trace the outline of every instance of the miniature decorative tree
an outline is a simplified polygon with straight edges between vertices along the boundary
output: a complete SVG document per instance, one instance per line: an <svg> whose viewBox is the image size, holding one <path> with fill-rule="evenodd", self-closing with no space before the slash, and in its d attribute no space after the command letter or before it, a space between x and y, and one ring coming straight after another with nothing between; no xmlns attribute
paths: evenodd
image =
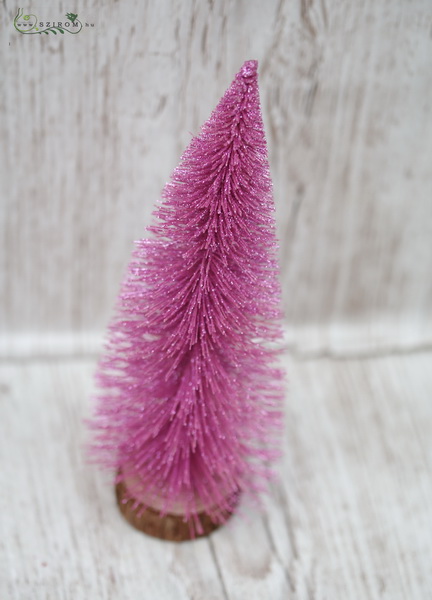
<svg viewBox="0 0 432 600"><path fill-rule="evenodd" d="M150 227L150 238L138 242L120 293L116 318L110 328L109 342L97 374L100 391L92 427L96 430L92 452L96 461L116 472L117 499L122 512L134 526L155 536L179 540L206 534L225 521L235 509L241 492L257 499L273 474L272 463L278 454L281 423L282 374L275 362L278 353L273 342L280 340L280 302L272 192L258 90L256 60L244 64L199 135L192 140L164 190L162 203L156 211L157 223Z"/></svg>

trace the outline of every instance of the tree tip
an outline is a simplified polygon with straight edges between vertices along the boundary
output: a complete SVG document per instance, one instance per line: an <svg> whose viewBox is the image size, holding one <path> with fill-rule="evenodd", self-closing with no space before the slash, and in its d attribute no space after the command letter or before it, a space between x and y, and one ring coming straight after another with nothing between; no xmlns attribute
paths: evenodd
<svg viewBox="0 0 432 600"><path fill-rule="evenodd" d="M239 74L242 77L246 79L250 79L252 77L256 77L257 75L258 61L256 60L250 60L245 62L244 63Z"/></svg>

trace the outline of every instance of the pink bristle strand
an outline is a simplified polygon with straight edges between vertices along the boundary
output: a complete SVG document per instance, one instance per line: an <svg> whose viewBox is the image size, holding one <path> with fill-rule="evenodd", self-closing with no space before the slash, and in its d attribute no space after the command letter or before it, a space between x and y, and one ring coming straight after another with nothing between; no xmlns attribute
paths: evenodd
<svg viewBox="0 0 432 600"><path fill-rule="evenodd" d="M236 505L239 492L257 498L273 475L272 463L279 455L282 417L283 373L277 368L275 343L281 340L280 294L272 190L259 98L256 61L246 61L201 131L191 142L163 192L163 202L155 212L156 223L148 228L151 238L137 242L119 298L116 317L110 327L106 352L96 373L100 391L91 427L96 430L92 450L92 459L116 473L116 484L127 479L130 498L146 498L149 505L159 502L163 514L180 507L194 532L201 532L198 514L204 510L217 522L223 522Z"/></svg>

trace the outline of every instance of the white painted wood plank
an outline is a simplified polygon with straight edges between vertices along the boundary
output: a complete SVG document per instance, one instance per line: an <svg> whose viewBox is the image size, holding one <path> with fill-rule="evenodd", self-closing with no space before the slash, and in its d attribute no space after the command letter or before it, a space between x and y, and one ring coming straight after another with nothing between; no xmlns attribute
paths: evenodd
<svg viewBox="0 0 432 600"><path fill-rule="evenodd" d="M314 597L351 598L424 598L430 593L432 578L429 546L432 541L428 524L431 518L431 473L412 423L431 413L432 378L425 365L430 363L430 355L367 359L360 361L309 361L291 365L292 395L287 405L286 463L284 467L284 494L289 500L290 520L293 540L302 540L303 548L298 561L301 577ZM418 374L409 395L400 392L406 366ZM430 448L430 427L427 447Z"/></svg>
<svg viewBox="0 0 432 600"><path fill-rule="evenodd" d="M429 343L432 336L430 258L432 254L432 176L430 166L432 127L431 13L429 0L344 2L325 0L286 2L188 2L179 0L145 3L135 0L89 0L78 7L81 16L96 26L76 36L23 36L11 27L17 6L6 0L2 6L2 47L5 90L0 124L3 159L0 163L1 190L1 327L8 345L14 335L78 332L100 334L106 327L134 239L142 237L153 207L183 148L208 116L244 59L259 59L262 104L269 145L281 249L281 271L286 319L292 329L312 326L318 333L314 348L357 344L371 347L383 340L411 345ZM71 9L65 1L27 6L41 18L54 19ZM345 340L343 325L350 326L356 338Z"/></svg>
<svg viewBox="0 0 432 600"><path fill-rule="evenodd" d="M11 362L0 367L1 415L4 434L0 439L2 489L0 517L0 597L15 599L100 598L220 599L239 600L245 598L299 599L324 598L340 599L375 598L422 600L429 597L432 586L431 562L432 476L432 386L431 353L344 360L327 359L286 359L289 383L286 407L285 457L280 466L281 481L265 504L265 510L239 515L208 539L177 545L148 538L129 527L116 508L112 488L100 474L84 462L82 448L84 433L81 418L89 413L94 361L80 360Z"/></svg>

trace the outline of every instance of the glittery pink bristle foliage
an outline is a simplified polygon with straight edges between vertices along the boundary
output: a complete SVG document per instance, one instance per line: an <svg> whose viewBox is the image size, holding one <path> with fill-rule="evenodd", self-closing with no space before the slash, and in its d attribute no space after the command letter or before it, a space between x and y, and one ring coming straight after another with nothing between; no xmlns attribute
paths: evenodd
<svg viewBox="0 0 432 600"><path fill-rule="evenodd" d="M106 352L96 373L99 390L95 413L90 425L94 429L92 455L96 462L116 473L116 482L124 481L130 494L142 504L158 508L162 514L172 512L183 515L200 532L199 513L205 510L217 524L223 522L237 505L239 494L258 499L274 473L274 459L279 455L282 411L283 376L277 365L281 335L280 297L272 190L259 97L256 60L245 63L199 134L192 140L165 189L147 238L137 242L119 298L116 316L110 328Z"/></svg>

